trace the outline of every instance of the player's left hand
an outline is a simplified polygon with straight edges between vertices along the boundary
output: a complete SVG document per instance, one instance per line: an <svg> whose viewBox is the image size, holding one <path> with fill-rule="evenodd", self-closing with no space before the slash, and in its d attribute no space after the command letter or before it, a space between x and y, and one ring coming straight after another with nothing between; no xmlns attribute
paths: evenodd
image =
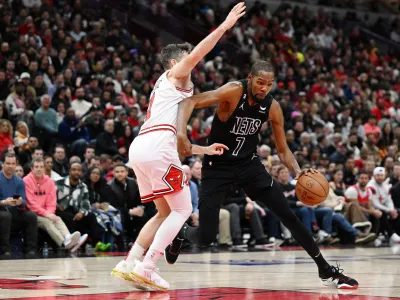
<svg viewBox="0 0 400 300"><path fill-rule="evenodd" d="M206 148L206 153L204 154L211 155L222 155L224 152L224 148L225 150L229 150L229 149L226 145L218 143L215 143L207 147Z"/></svg>
<svg viewBox="0 0 400 300"><path fill-rule="evenodd" d="M319 173L319 171L312 168L307 168L309 169L302 170L299 174L298 172L295 178L295 180L298 180L300 176L304 175L308 175L310 173L312 174Z"/></svg>
<svg viewBox="0 0 400 300"><path fill-rule="evenodd" d="M192 154L192 145L186 135L177 134L177 149L179 154L183 156L191 156Z"/></svg>

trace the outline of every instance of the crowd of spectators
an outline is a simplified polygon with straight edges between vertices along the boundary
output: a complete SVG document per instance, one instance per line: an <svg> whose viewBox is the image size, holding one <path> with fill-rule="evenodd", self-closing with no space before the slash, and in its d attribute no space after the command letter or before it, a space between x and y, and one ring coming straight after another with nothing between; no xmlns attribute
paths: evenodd
<svg viewBox="0 0 400 300"><path fill-rule="evenodd" d="M2 167L0 178L0 219L2 230L0 240L2 252L9 256L14 239L24 233L26 253L33 255L44 239L55 241L55 248L65 247L75 250L86 242L88 250L107 251L112 248L125 249L135 238L142 225L157 212L152 204L141 206L138 188L128 161L128 149L144 121L151 91L163 70L160 60L161 40L138 39L125 29L120 20L86 14L82 1L14 0L0 2L0 148ZM276 158L273 140L268 124L264 125L260 135L259 155L272 175L287 188L288 198L294 210L320 243L353 242L371 241L371 234L384 234L379 240L397 242L398 223L397 210L400 206L400 172L398 143L400 136L400 110L398 93L400 89L400 68L397 56L391 52L380 53L373 40L364 40L356 28L350 32L344 32L341 20L335 15L321 11L313 16L306 10L284 6L274 12L269 11L267 6L256 2L234 28L223 37L223 41L237 45L242 60L240 65L233 64L231 56L218 45L212 55L197 65L192 75L196 93L218 88L228 81L246 77L252 62L258 59L270 60L276 68L276 84L272 93L282 106L289 145L302 167L314 167L324 174L332 184L332 203L313 210L300 206L290 189L291 176ZM251 232L250 246L257 247L282 239L290 240L290 236L270 212L247 197L240 188L233 185L221 210L219 244L244 249L243 232ZM226 16L229 8L216 7L211 1L196 2L186 1L180 6L169 0L164 7L160 1L150 1L155 15L161 7L191 18L207 31L212 31ZM187 131L193 143L206 144L215 108L205 108L194 113ZM192 157L184 160L186 173L191 175L193 213L190 221L195 227L198 223L197 192L201 185L201 157ZM354 210L351 201L361 201L354 194L355 184L363 185L368 175L370 200ZM359 218L354 217L353 211L361 211Z"/></svg>

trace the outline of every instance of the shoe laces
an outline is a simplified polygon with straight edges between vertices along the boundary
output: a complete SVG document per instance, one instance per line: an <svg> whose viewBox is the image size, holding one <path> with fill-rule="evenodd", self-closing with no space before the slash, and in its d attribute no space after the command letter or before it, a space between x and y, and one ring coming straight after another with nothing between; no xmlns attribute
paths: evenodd
<svg viewBox="0 0 400 300"><path fill-rule="evenodd" d="M349 279L349 277L343 274L344 271L345 270L340 268L340 264L338 263L336 263L336 267L332 265L331 268L332 266L332 270L333 272L332 277L337 278Z"/></svg>

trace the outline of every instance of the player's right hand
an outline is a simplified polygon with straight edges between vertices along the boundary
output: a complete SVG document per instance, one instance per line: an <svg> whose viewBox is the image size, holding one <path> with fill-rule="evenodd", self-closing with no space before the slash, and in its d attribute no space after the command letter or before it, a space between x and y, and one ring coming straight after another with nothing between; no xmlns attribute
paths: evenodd
<svg viewBox="0 0 400 300"><path fill-rule="evenodd" d="M191 156L192 154L192 145L186 135L177 134L177 149L179 154L183 156Z"/></svg>
<svg viewBox="0 0 400 300"><path fill-rule="evenodd" d="M226 145L218 143L215 143L207 147L206 148L206 153L204 154L211 155L222 155L224 152L224 148L225 150L229 150L229 149Z"/></svg>
<svg viewBox="0 0 400 300"><path fill-rule="evenodd" d="M246 6L245 6L244 2L240 2L235 6L233 8L227 17L225 21L221 24L224 28L226 30L227 30L233 27L239 18L243 16L245 13Z"/></svg>

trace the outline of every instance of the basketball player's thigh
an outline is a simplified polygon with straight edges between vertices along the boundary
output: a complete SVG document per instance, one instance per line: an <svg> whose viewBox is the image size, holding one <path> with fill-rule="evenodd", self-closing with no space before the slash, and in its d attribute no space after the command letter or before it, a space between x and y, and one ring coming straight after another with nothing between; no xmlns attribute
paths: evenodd
<svg viewBox="0 0 400 300"><path fill-rule="evenodd" d="M245 191L248 197L254 200L261 197L265 192L265 188L270 188L273 184L273 180L270 174L266 171L264 167L258 158L255 158L241 168L238 177L239 184Z"/></svg>
<svg viewBox="0 0 400 300"><path fill-rule="evenodd" d="M162 197L179 192L184 189L185 183L185 177L181 165L180 161L177 159L168 159L160 158L149 164L148 173L151 178L152 192L155 198Z"/></svg>
<svg viewBox="0 0 400 300"><path fill-rule="evenodd" d="M155 200L156 199L153 194L151 180L148 175L146 171L146 166L143 167L140 163L134 163L133 162L132 167L136 176L137 181L139 189L139 191L142 203L150 202Z"/></svg>
<svg viewBox="0 0 400 300"><path fill-rule="evenodd" d="M158 215L161 217L166 217L170 214L171 210L169 205L168 204L168 203L164 197L159 197L155 199L154 198L154 203L157 209Z"/></svg>
<svg viewBox="0 0 400 300"><path fill-rule="evenodd" d="M208 177L202 180L201 185L199 196L199 222L200 238L203 244L206 245L213 242L218 231L219 223L219 212L224 201L226 197L228 188L233 182L230 180L218 178L212 178Z"/></svg>

